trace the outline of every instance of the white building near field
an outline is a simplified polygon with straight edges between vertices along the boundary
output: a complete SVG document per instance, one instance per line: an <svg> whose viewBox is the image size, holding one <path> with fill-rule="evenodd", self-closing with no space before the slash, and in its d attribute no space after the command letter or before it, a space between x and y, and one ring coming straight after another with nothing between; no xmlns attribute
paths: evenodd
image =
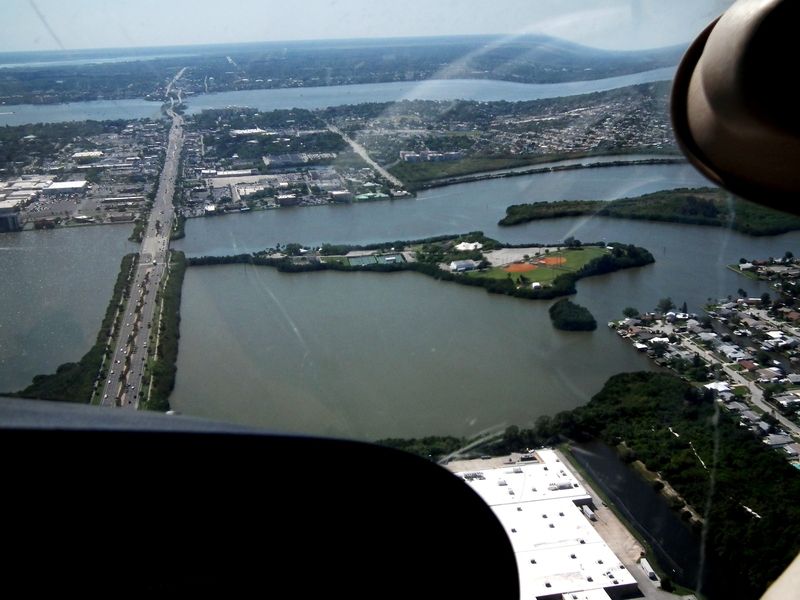
<svg viewBox="0 0 800 600"><path fill-rule="evenodd" d="M515 553L520 580L521 598L559 598L615 599L639 590L636 580L597 532L580 508L591 503L591 498L570 470L551 449L543 449L534 453L535 459L498 468L455 473L488 503L507 532Z"/></svg>
<svg viewBox="0 0 800 600"><path fill-rule="evenodd" d="M72 154L72 158L76 160L83 160L98 159L103 157L104 153L101 151L80 151Z"/></svg>
<svg viewBox="0 0 800 600"><path fill-rule="evenodd" d="M462 242L455 246L456 251L470 251L479 250L483 248L483 244L476 242Z"/></svg>

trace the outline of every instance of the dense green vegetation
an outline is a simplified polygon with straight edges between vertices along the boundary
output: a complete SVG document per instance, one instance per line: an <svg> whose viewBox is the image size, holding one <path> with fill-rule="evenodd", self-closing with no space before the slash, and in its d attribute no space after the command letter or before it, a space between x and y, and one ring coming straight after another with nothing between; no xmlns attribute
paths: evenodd
<svg viewBox="0 0 800 600"><path fill-rule="evenodd" d="M185 237L185 228L186 218L183 214L179 214L174 217L172 229L170 235L170 240L176 240L181 239Z"/></svg>
<svg viewBox="0 0 800 600"><path fill-rule="evenodd" d="M594 331L597 327L597 323L590 311L585 307L572 302L565 298L558 301L551 306L549 310L549 314L554 327L561 330L570 331Z"/></svg>
<svg viewBox="0 0 800 600"><path fill-rule="evenodd" d="M324 128L324 123L312 111L305 109L281 109L264 112L252 108L238 107L236 108L214 109L207 109L190 117L197 129L215 129L222 122L229 124L231 129L243 129L260 128L268 131L288 127L303 129Z"/></svg>
<svg viewBox="0 0 800 600"><path fill-rule="evenodd" d="M490 293L502 294L527 299L550 299L576 293L576 282L581 278L609 273L623 269L641 266L654 262L652 255L645 249L631 245L613 244L611 252L591 261L576 271L564 273L555 278L551 285L535 289L524 286L519 288L513 279L498 279L450 272L440 269L433 258L430 262L407 262L387 264L382 263L359 266L346 265L339 261L329 261L323 262L312 257L297 259L286 257L277 258L265 253L246 254L223 256L206 256L187 259L190 266L230 264L251 264L275 267L278 271L288 273L332 270L349 272L360 271L381 272L386 273L409 271L425 274L438 280L451 281L464 285L484 288Z"/></svg>
<svg viewBox="0 0 800 600"><path fill-rule="evenodd" d="M217 135L213 134L205 134L204 139L206 155L211 158L227 158L236 154L240 160L249 159L261 160L262 156L274 154L305 153L338 153L349 146L339 134L327 132L313 133L289 138L288 142L283 138L272 135L267 135L240 137L234 137L226 132Z"/></svg>
<svg viewBox="0 0 800 600"><path fill-rule="evenodd" d="M7 104L18 104L22 103L43 104L97 100L144 97L153 92L155 88L172 77L179 68L172 59L158 60L115 62L75 65L55 65L23 67L4 69L0 77L0 100Z"/></svg>
<svg viewBox="0 0 800 600"><path fill-rule="evenodd" d="M613 376L587 405L552 416L540 417L532 429L508 428L502 438L474 450L473 454L499 455L554 443L565 437L577 440L597 438L612 446L623 444L625 462L640 460L652 471L657 472L690 504L704 514L707 560L711 563L709 587L718 598L758 598L800 550L800 509L796 501L800 494L800 476L778 453L768 448L715 404L712 394L695 387L670 374L642 372ZM385 440L380 443L408 449L422 456L441 458L453 447L466 444L466 440L452 441L448 438L426 438L419 440Z"/></svg>
<svg viewBox="0 0 800 600"><path fill-rule="evenodd" d="M439 437L431 436L426 438L416 439L409 439L391 438L378 441L379 444L414 454L426 458L437 460L458 451L466 446L468 442L465 438L459 438L451 436Z"/></svg>
<svg viewBox="0 0 800 600"><path fill-rule="evenodd" d="M590 215L616 218L633 219L726 227L751 235L775 235L800 229L800 217L791 215L730 196L726 191L712 188L698 188L663 191L632 198L626 198L610 201L572 201L544 202L532 204L513 205L507 208L506 215L498 224L508 226L535 220Z"/></svg>
<svg viewBox="0 0 800 600"><path fill-rule="evenodd" d="M90 402L96 381L106 353L107 340L116 326L115 317L120 306L127 298L129 282L136 264L137 254L127 254L122 260L120 270L113 292L94 345L77 363L66 363L59 366L54 374L35 376L31 385L21 391L7 395L37 399L86 403Z"/></svg>
<svg viewBox="0 0 800 600"><path fill-rule="evenodd" d="M795 500L800 496L800 478L795 470L777 453L762 444L725 412L719 411L710 394L704 393L673 376L653 373L637 373L613 377L589 404L576 410L572 432L582 431L612 444L624 441L632 454L629 459L639 458L652 470L657 471L692 505L701 510L707 507L706 530L709 553L724 570L713 584L720 597L757 598L800 550L800 511ZM756 512L760 519L746 511L744 505ZM670 432L669 427L681 435L679 439Z"/></svg>
<svg viewBox="0 0 800 600"><path fill-rule="evenodd" d="M150 364L150 375L152 387L149 400L144 404L148 410L169 411L169 395L174 387L179 340L180 306L183 280L187 264L185 256L182 252L172 250L170 255L169 278L160 294L160 298L163 302L163 309L159 323L159 343L157 349L157 359Z"/></svg>
<svg viewBox="0 0 800 600"><path fill-rule="evenodd" d="M145 230L148 221L146 216L140 216L135 219L133 228L128 240L135 243L141 243L143 240Z"/></svg>

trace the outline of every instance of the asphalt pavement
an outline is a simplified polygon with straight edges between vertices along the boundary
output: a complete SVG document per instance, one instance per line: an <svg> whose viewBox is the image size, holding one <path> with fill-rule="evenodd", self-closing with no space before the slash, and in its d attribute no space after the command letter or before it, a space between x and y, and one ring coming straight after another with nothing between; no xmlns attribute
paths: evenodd
<svg viewBox="0 0 800 600"><path fill-rule="evenodd" d="M101 387L101 406L138 409L141 400L147 398L147 390L142 390L143 375L148 355L156 350L150 339L151 331L155 339L159 306L156 302L156 294L167 271L169 241L175 211L172 202L180 153L183 141L183 118L169 109L168 113L173 120L169 135L166 156L157 191L140 248L138 265L130 286L130 293L122 315L120 331L113 345L113 358Z"/></svg>

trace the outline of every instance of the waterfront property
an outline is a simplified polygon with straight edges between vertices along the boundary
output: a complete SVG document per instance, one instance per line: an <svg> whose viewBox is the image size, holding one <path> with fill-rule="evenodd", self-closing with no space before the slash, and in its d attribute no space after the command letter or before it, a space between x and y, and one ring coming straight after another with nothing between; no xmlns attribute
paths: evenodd
<svg viewBox="0 0 800 600"><path fill-rule="evenodd" d="M521 598L559 598L564 597L619 598L640 595L636 580L599 534L589 516L581 509L592 504L592 498L571 471L551 449L542 449L521 457L520 461L495 468L460 471L455 474L462 479L489 504L509 536L516 556L520 582ZM469 468L484 461L470 461ZM458 469L467 465L458 462Z"/></svg>

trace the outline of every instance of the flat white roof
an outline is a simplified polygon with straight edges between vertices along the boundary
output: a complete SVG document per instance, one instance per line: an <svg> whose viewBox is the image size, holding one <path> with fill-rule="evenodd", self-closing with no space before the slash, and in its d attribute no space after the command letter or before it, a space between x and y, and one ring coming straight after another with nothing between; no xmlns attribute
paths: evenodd
<svg viewBox="0 0 800 600"><path fill-rule="evenodd" d="M565 498L572 499L578 498L589 499L587 492L568 468L561 462L553 451L544 449L536 452L540 462L522 462L500 468L483 470L482 477L472 477L470 472L456 473L460 477L465 478L472 488L491 506L524 502Z"/></svg>
<svg viewBox="0 0 800 600"><path fill-rule="evenodd" d="M10 188L14 190L24 191L31 190L37 190L41 189L46 188L50 181L40 181L18 181L12 184L11 184Z"/></svg>
<svg viewBox="0 0 800 600"><path fill-rule="evenodd" d="M16 209L19 205L23 203L22 199L13 198L11 199L0 199L0 210L4 210L6 211Z"/></svg>
<svg viewBox="0 0 800 600"><path fill-rule="evenodd" d="M581 511L579 504L589 503L590 497L566 464L562 463L554 451L545 449L536 451L537 461L515 463L496 468L455 473L489 504L509 537L516 556L520 580L521 598L528 598L564 594L566 598L604 600L609 597L604 590L612 587L636 585L636 581Z"/></svg>
<svg viewBox="0 0 800 600"><path fill-rule="evenodd" d="M611 600L611 597L606 593L604 589L597 589L593 590L586 590L578 592L566 593L562 595L562 600Z"/></svg>
<svg viewBox="0 0 800 600"><path fill-rule="evenodd" d="M16 190L7 194L6 197L9 199L13 199L22 200L26 201L35 196L38 192L35 190Z"/></svg>
<svg viewBox="0 0 800 600"><path fill-rule="evenodd" d="M46 190L61 190L76 189L80 189L86 186L88 182L84 181L77 181L55 182L50 185Z"/></svg>

